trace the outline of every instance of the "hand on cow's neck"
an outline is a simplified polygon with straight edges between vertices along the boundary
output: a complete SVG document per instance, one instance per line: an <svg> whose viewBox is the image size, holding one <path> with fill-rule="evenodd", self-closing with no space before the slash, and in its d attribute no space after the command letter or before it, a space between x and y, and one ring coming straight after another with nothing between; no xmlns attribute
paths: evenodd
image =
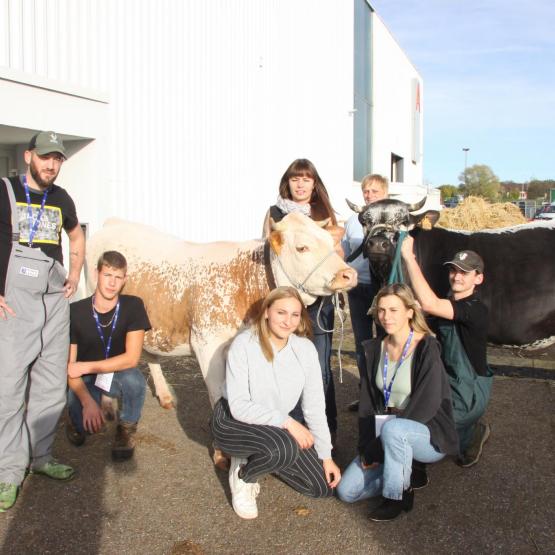
<svg viewBox="0 0 555 555"><path fill-rule="evenodd" d="M112 299L106 299L97 289L94 295L94 309L99 313L106 313L112 310L116 306L119 299L119 295Z"/></svg>

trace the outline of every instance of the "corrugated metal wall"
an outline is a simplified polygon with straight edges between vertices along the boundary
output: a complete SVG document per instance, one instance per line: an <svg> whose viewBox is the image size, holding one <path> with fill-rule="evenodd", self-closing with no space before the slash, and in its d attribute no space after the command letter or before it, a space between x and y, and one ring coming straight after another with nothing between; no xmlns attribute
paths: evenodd
<svg viewBox="0 0 555 555"><path fill-rule="evenodd" d="M83 149L81 158L65 169L74 180L79 171L80 159L87 160L85 183L70 189L78 207L84 207L93 231L109 215L145 222L190 240L241 239L258 236L266 208L275 201L280 175L295 157L308 157L315 163L331 194L336 209L347 213L343 198L352 192L353 162L353 1L339 0L0 0L0 68L41 77L77 90L107 93L108 133Z"/></svg>
<svg viewBox="0 0 555 555"><path fill-rule="evenodd" d="M108 29L112 42L110 67L111 151L121 154L107 177L112 195L112 207L126 217L149 222L195 241L258 236L264 213L275 199L280 176L294 157L311 157L331 187L340 190L342 183L349 183L352 157L348 140L352 129L348 112L352 102L350 33L353 15L339 1L269 1L249 0L196 2L135 0L114 3Z"/></svg>
<svg viewBox="0 0 555 555"><path fill-rule="evenodd" d="M90 89L106 90L105 51L106 43L103 39L103 30L106 18L106 0L1 0L0 5L0 65L10 69Z"/></svg>

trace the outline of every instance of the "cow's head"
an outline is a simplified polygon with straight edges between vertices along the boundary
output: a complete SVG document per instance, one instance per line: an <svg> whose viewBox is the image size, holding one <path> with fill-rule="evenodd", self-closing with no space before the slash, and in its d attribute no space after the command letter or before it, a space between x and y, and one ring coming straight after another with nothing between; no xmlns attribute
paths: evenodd
<svg viewBox="0 0 555 555"><path fill-rule="evenodd" d="M393 199L385 199L360 207L345 199L351 210L358 214L358 218L364 230L364 238L362 248L363 255L369 259L372 272L381 283L385 283L389 277L400 231L409 231L425 217L433 224L437 221L438 215L437 211L425 211L417 215L415 213L423 208L426 201L426 197L414 204L408 204L402 201Z"/></svg>
<svg viewBox="0 0 555 555"><path fill-rule="evenodd" d="M318 296L329 295L337 291L349 290L356 285L357 279L356 271L346 265L335 249L332 234L325 229L329 221L316 222L299 213L290 213L279 222L271 221L271 232L269 238L272 254L272 269L277 286L292 285L297 288L306 304L312 304Z"/></svg>

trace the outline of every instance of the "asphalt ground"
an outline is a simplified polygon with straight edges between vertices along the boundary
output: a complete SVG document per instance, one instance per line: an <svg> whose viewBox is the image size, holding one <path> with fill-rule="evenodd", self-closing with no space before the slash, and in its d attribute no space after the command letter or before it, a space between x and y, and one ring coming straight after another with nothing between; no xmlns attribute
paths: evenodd
<svg viewBox="0 0 555 555"><path fill-rule="evenodd" d="M553 380L496 376L487 418L493 431L478 465L464 470L448 460L429 466L430 486L416 493L414 510L387 524L367 521L367 503L347 505L336 499L314 500L301 496L271 475L261 480L258 520L243 521L232 511L226 473L214 468L210 457L209 404L206 389L194 358L163 359L164 371L175 392L177 408L164 411L148 391L134 460L114 464L110 459L110 445L114 429L113 423L78 449L67 442L61 423L55 444L55 456L77 468L77 477L65 484L34 475L27 477L15 507L0 516L0 555L23 554L252 554L467 553L555 553L553 526L554 473L553 454ZM357 417L344 409L357 396L357 372L350 357L344 357L343 384L336 383L339 412L338 462L343 469L355 455Z"/></svg>

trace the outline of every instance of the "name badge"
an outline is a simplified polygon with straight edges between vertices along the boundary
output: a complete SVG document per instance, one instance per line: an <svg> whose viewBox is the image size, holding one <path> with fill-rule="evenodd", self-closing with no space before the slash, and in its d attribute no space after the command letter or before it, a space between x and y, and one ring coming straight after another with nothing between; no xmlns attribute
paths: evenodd
<svg viewBox="0 0 555 555"><path fill-rule="evenodd" d="M22 266L19 270L19 274L29 277L33 278L37 278L39 275L39 271L38 269L30 268Z"/></svg>
<svg viewBox="0 0 555 555"><path fill-rule="evenodd" d="M112 382L114 374L113 372L109 373L98 373L95 382L95 386L107 392L110 392Z"/></svg>
<svg viewBox="0 0 555 555"><path fill-rule="evenodd" d="M376 415L375 418L375 433L376 437L380 437L381 430L386 421L396 418L396 416L391 414L387 414L385 415Z"/></svg>

